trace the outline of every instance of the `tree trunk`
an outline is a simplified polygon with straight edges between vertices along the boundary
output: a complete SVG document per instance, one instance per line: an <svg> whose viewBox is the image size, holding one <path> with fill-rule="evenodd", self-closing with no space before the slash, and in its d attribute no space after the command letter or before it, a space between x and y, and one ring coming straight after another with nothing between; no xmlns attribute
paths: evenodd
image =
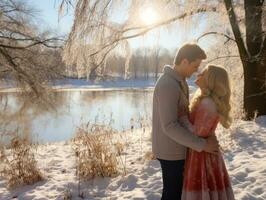
<svg viewBox="0 0 266 200"><path fill-rule="evenodd" d="M247 119L253 118L255 114L259 115L266 115L266 105L265 107L266 99L266 65L265 58L266 46L264 46L264 41L262 25L262 11L263 1L259 0L244 0L245 14L246 40L247 48L249 53L249 57L242 61L244 69L244 107L246 114Z"/></svg>
<svg viewBox="0 0 266 200"><path fill-rule="evenodd" d="M266 74L266 63L252 62L246 62L244 68L244 109L246 113L246 119L250 119L254 118L255 115L259 116L262 115L266 115L266 90L265 86L266 82L265 78Z"/></svg>
<svg viewBox="0 0 266 200"><path fill-rule="evenodd" d="M89 80L94 81L96 80L97 76L97 70L98 66L94 63L91 63L92 67L90 69L89 76Z"/></svg>
<svg viewBox="0 0 266 200"><path fill-rule="evenodd" d="M224 0L225 6L228 13L229 19L235 38L239 52L240 57L243 65L244 77L244 110L246 114L246 119L252 119L256 113L258 116L262 115L266 115L266 105L265 107L266 99L266 40L263 33L262 24L262 18L263 6L264 0L244 0L245 14L246 40L246 46L244 43L240 30L237 18L234 11L232 4L232 0Z"/></svg>
<svg viewBox="0 0 266 200"><path fill-rule="evenodd" d="M158 78L159 68L160 59L159 52L160 49L158 49L157 51L156 49L155 56L155 80L157 81Z"/></svg>
<svg viewBox="0 0 266 200"><path fill-rule="evenodd" d="M96 69L92 69L94 70L91 70L89 76L89 80L94 81L95 81L95 80L97 76Z"/></svg>
<svg viewBox="0 0 266 200"><path fill-rule="evenodd" d="M159 72L158 68L159 68L158 64L156 64L155 71L155 79L157 82L158 78L158 70Z"/></svg>
<svg viewBox="0 0 266 200"><path fill-rule="evenodd" d="M134 65L134 79L137 79L137 72L136 65Z"/></svg>

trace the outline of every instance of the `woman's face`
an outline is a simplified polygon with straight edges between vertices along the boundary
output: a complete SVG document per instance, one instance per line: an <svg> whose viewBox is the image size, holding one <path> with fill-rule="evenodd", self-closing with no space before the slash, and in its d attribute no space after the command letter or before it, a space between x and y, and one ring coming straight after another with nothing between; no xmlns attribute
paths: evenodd
<svg viewBox="0 0 266 200"><path fill-rule="evenodd" d="M207 78L206 80L207 72L205 69L204 71L203 71L197 75L197 78L195 82L199 87L199 88L204 89L208 88L207 87L207 83L206 82Z"/></svg>

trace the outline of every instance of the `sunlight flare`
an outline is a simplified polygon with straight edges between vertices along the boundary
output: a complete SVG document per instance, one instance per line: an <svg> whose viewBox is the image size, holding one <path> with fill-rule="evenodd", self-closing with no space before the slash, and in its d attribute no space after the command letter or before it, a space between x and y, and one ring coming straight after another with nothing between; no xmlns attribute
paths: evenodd
<svg viewBox="0 0 266 200"><path fill-rule="evenodd" d="M144 24L146 25L150 25L155 23L158 22L159 17L157 12L153 9L151 8L147 8L140 11L140 17Z"/></svg>

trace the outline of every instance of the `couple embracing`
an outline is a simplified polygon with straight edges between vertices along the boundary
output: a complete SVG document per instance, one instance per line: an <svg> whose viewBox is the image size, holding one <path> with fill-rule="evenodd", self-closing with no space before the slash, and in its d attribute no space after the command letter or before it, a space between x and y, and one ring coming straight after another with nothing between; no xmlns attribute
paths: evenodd
<svg viewBox="0 0 266 200"><path fill-rule="evenodd" d="M174 60L173 66L165 66L162 75L157 82L155 88L153 98L152 135L152 147L154 156L159 160L162 172L163 184L162 200L233 200L234 196L229 177L225 165L222 154L219 149L219 144L215 135L215 130L219 122L226 129L230 126L231 120L229 115L230 109L230 97L231 93L228 74L224 67L213 65L209 65L197 76L196 83L198 90L191 103L189 103L189 89L186 81L193 73L197 72L202 60L206 59L206 54L197 44L184 44L178 51Z"/></svg>

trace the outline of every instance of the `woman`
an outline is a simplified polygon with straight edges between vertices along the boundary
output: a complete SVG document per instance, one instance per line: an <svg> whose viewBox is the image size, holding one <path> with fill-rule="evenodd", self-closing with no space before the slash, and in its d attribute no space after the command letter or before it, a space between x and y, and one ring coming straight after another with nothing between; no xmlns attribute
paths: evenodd
<svg viewBox="0 0 266 200"><path fill-rule="evenodd" d="M199 87L199 91L191 105L191 112L189 118L191 123L189 129L193 131L196 134L202 137L207 137L214 133L218 123L228 129L232 121L229 115L230 109L230 95L231 93L228 75L225 69L219 66L209 65L197 78L196 83ZM221 152L216 155L205 152L197 152L191 149L188 149L185 166L183 187L182 200L232 200L234 197L228 174L224 162Z"/></svg>

